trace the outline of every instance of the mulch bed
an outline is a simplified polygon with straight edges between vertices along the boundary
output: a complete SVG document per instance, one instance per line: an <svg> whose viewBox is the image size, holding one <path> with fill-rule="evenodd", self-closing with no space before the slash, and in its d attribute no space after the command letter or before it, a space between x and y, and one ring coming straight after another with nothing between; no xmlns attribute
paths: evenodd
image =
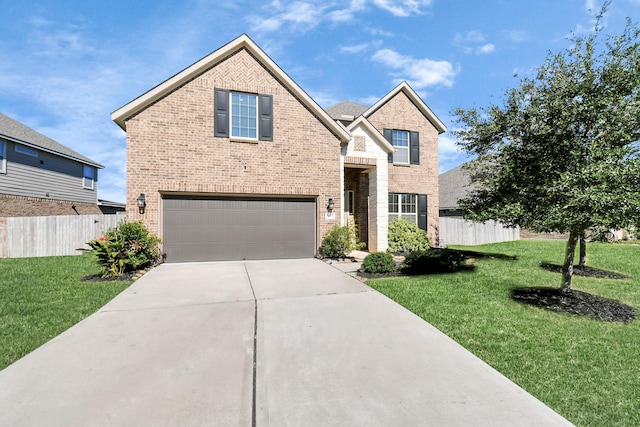
<svg viewBox="0 0 640 427"><path fill-rule="evenodd" d="M637 311L632 307L618 301L575 290L567 292L563 292L559 289L549 288L520 288L512 290L512 298L517 301L526 304L544 308L549 310L582 316L601 321L614 322L622 322L627 323L633 321L637 315Z"/></svg>
<svg viewBox="0 0 640 427"><path fill-rule="evenodd" d="M578 265L574 265L573 274L580 276L591 277L595 278L608 279L629 279L629 276L614 272L595 268L587 266L582 267ZM554 272L561 273L563 266L555 264L545 263L541 263L540 266L545 269L549 271Z"/></svg>

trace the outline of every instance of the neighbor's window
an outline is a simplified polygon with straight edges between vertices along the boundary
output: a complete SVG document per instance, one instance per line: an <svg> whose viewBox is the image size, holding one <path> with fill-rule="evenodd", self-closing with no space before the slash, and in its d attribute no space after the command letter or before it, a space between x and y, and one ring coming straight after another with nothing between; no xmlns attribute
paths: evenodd
<svg viewBox="0 0 640 427"><path fill-rule="evenodd" d="M394 163L402 163L409 164L409 132L400 130L393 130L392 139L392 143L395 149L395 152L393 158Z"/></svg>
<svg viewBox="0 0 640 427"><path fill-rule="evenodd" d="M6 173L6 144L4 141L0 140L0 173Z"/></svg>
<svg viewBox="0 0 640 427"><path fill-rule="evenodd" d="M417 194L407 194L389 193L388 204L389 218L389 222L400 218L404 218L409 221L417 224Z"/></svg>
<svg viewBox="0 0 640 427"><path fill-rule="evenodd" d="M19 153L35 157L38 155L36 150L32 148L24 146L17 144L15 144L15 151Z"/></svg>
<svg viewBox="0 0 640 427"><path fill-rule="evenodd" d="M92 189L94 188L95 176L95 172L96 172L95 168L91 166L85 165L83 168L83 188Z"/></svg>
<svg viewBox="0 0 640 427"><path fill-rule="evenodd" d="M230 116L231 124L231 136L242 138L257 139L258 120L257 95L231 92L231 112Z"/></svg>

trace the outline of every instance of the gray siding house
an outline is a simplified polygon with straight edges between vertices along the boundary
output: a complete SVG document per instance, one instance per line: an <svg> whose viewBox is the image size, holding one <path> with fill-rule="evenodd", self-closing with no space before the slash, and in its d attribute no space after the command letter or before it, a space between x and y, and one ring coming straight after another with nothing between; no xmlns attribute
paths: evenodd
<svg viewBox="0 0 640 427"><path fill-rule="evenodd" d="M94 214L100 214L97 197L98 183L98 172L103 166L22 124L0 113L0 217Z"/></svg>

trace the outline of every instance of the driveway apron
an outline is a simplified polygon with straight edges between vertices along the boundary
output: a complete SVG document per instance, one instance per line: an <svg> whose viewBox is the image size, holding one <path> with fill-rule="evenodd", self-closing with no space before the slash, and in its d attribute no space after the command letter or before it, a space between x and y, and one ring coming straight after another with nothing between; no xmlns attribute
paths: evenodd
<svg viewBox="0 0 640 427"><path fill-rule="evenodd" d="M232 262L165 264L153 269L96 313L0 372L0 425L27 426L427 426L487 425L496 426L572 425L570 423L420 318L353 278L317 259Z"/></svg>

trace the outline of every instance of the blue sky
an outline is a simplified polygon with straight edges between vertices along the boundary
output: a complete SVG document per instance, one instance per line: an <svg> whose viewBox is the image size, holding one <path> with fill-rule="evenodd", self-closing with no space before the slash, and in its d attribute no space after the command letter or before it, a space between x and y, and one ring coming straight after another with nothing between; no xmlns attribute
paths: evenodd
<svg viewBox="0 0 640 427"><path fill-rule="evenodd" d="M527 76L542 63L548 51L558 51L568 46L567 34L591 32L594 16L603 0L302 0L298 1L210 0L99 0L14 1L0 0L4 18L0 31L0 111L106 166L99 174L99 198L124 202L126 183L126 135L110 118L110 113L240 35L246 32L270 57L324 108L345 99L369 105L390 91L400 81L406 79L450 130L455 126L451 112L456 107L484 106L499 103L505 90L518 84L514 75ZM614 0L604 22L607 32L620 32L627 16L637 22L640 17L640 0ZM457 150L453 136L446 132L439 139L440 173L467 161L466 154Z"/></svg>

